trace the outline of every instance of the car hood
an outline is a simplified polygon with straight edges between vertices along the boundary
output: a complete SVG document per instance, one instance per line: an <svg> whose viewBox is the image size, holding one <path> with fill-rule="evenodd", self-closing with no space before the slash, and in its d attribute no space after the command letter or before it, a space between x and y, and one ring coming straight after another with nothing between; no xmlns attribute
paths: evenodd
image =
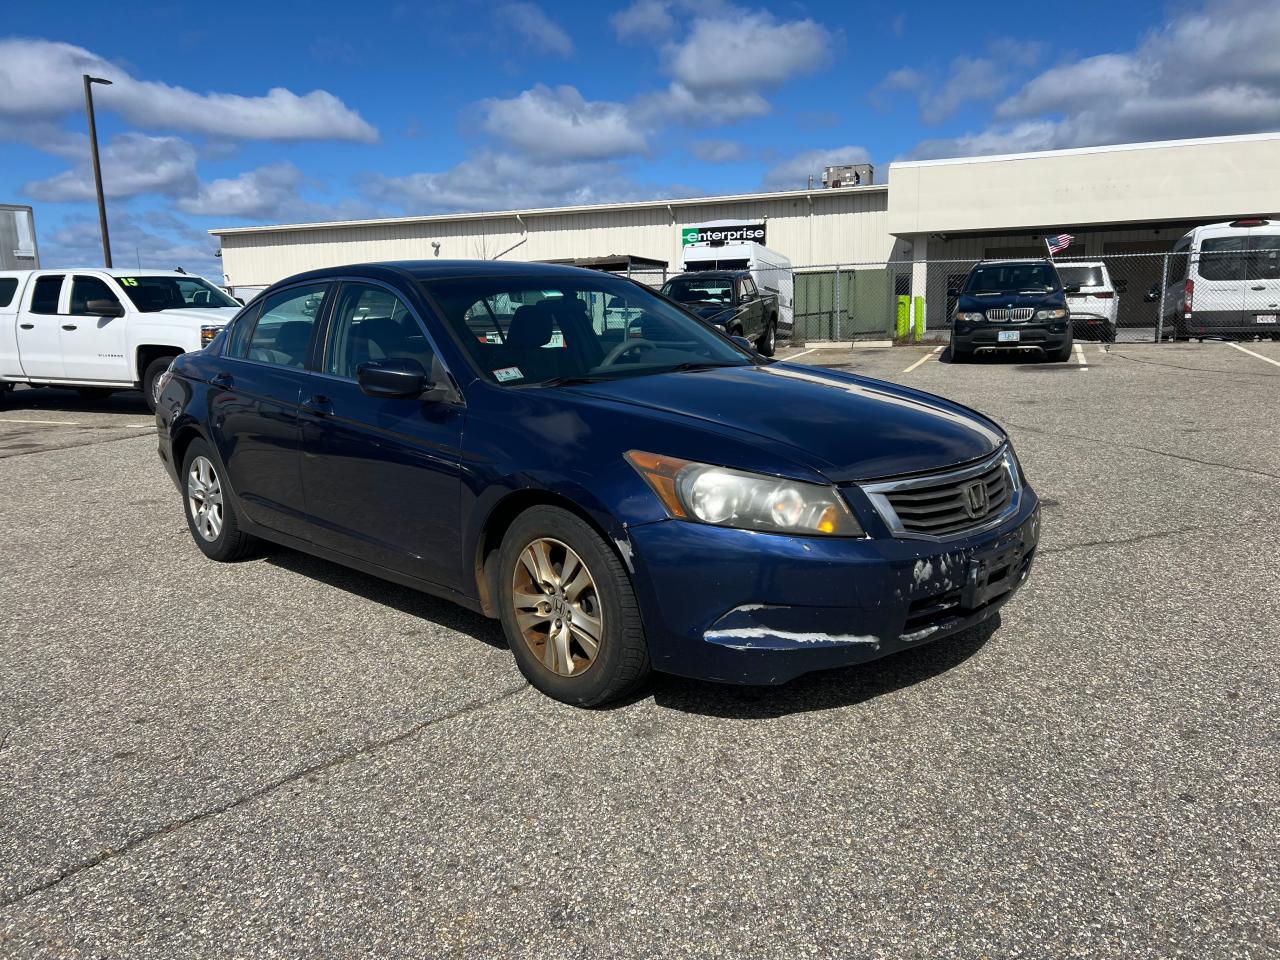
<svg viewBox="0 0 1280 960"><path fill-rule="evenodd" d="M227 307L197 308L193 307L144 312L142 316L146 318L161 319L167 322L184 322L192 324L225 324L235 317L242 308L238 307Z"/></svg>
<svg viewBox="0 0 1280 960"><path fill-rule="evenodd" d="M929 394L831 370L783 363L669 373L589 383L571 389L602 399L696 419L726 430L756 435L793 450L794 457L836 482L870 479L935 470L978 459L997 450L1006 438L998 426L970 409Z"/></svg>
<svg viewBox="0 0 1280 960"><path fill-rule="evenodd" d="M957 307L958 312L976 312L994 308L1046 308L1061 307L1065 305L1065 296L1060 290L1056 292L1031 294L1005 293L982 295L963 294L958 298Z"/></svg>
<svg viewBox="0 0 1280 960"><path fill-rule="evenodd" d="M735 310L733 306L720 305L716 304L689 303L684 305L686 309L693 313L702 319L713 322L719 322L734 314Z"/></svg>

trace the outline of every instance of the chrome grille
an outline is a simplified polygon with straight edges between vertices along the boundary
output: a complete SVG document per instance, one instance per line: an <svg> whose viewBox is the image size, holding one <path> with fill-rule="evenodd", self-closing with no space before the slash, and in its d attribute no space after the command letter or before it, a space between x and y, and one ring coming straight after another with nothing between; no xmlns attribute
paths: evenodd
<svg viewBox="0 0 1280 960"><path fill-rule="evenodd" d="M1020 484L1011 454L1005 449L994 457L971 467L901 480L865 485L863 489L895 535L909 538L948 539L966 535L996 525L1016 510L1020 494Z"/></svg>
<svg viewBox="0 0 1280 960"><path fill-rule="evenodd" d="M993 308L986 311L987 319L993 321L1023 321L1031 319L1034 312L1034 308Z"/></svg>

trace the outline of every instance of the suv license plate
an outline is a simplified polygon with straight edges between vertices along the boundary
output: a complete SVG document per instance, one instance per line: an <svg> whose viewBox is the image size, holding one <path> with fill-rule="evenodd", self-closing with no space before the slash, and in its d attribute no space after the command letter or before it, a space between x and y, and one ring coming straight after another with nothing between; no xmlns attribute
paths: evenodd
<svg viewBox="0 0 1280 960"><path fill-rule="evenodd" d="M1277 314L1259 314L1256 318L1257 323L1262 324L1277 324Z"/></svg>
<svg viewBox="0 0 1280 960"><path fill-rule="evenodd" d="M1020 342L1020 331L998 331L998 342Z"/></svg>

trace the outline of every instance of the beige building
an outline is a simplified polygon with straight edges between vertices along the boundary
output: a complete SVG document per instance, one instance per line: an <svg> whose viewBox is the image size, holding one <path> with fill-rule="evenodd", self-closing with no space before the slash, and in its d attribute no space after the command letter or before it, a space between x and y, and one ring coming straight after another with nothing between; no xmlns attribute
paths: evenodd
<svg viewBox="0 0 1280 960"><path fill-rule="evenodd" d="M925 297L931 323L945 310L946 269L929 271L926 261L970 261L986 257L1042 255L1044 235L1066 232L1077 237L1072 256L1167 251L1190 226L1242 216L1280 214L1280 133L1257 135L1123 145L951 160L897 162L889 167L888 184L705 198L660 200L602 205L403 217L376 220L214 229L220 240L226 285L246 292L307 269L361 261L442 258L497 258L536 261L623 254L663 261L679 270L682 228L725 219L766 223L766 245L788 257L796 268L838 265L885 271L891 293Z"/></svg>

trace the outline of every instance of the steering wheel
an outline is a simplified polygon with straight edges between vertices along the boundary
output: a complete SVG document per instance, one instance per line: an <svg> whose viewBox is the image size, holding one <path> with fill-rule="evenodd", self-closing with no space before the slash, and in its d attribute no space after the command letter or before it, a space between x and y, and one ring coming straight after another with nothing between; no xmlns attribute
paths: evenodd
<svg viewBox="0 0 1280 960"><path fill-rule="evenodd" d="M626 340L612 348L602 361L601 366L612 366L624 355L634 349L653 350L658 349L658 345L649 340L640 338Z"/></svg>

